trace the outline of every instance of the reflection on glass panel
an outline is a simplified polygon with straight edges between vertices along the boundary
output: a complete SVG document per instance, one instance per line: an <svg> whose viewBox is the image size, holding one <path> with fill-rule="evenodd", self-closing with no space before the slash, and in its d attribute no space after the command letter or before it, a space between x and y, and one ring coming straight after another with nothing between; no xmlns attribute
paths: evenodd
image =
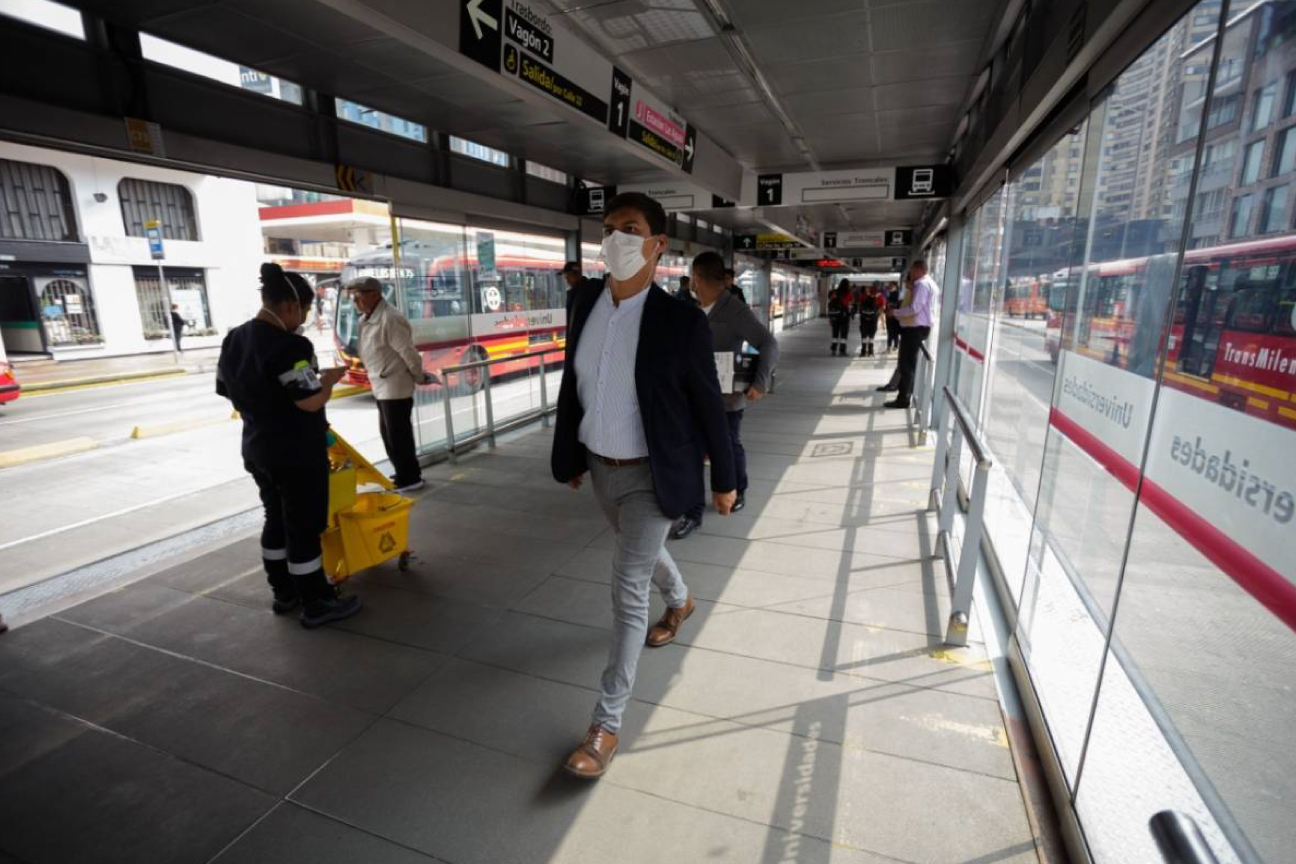
<svg viewBox="0 0 1296 864"><path fill-rule="evenodd" d="M427 128L421 124L344 99L335 98L335 110L338 118L402 137L422 142L427 142Z"/></svg>
<svg viewBox="0 0 1296 864"><path fill-rule="evenodd" d="M1108 665L1079 795L1081 815L1101 820L1099 834L1132 835L1154 810L1170 805L1194 814L1223 860L1238 860L1219 835L1223 833L1239 853L1252 846L1255 860L1289 861L1296 836L1290 803L1296 796L1296 756L1290 733L1296 726L1296 663L1296 561L1292 558L1296 497L1296 279L1296 239L1288 214L1288 176L1279 185L1226 191L1233 210L1241 199L1261 200L1253 225L1239 219L1233 239L1191 249L1184 255L1144 473L1115 624L1113 660ZM1104 792L1130 760L1129 740L1141 740L1141 717L1130 712L1125 680L1135 682L1159 707L1162 729L1196 779L1192 788L1118 807ZM1243 59L1242 78L1254 85L1291 78L1296 62L1296 2L1259 3L1243 14L1231 14L1226 43L1255 46ZM1157 764L1143 766L1146 777L1178 790L1176 774ZM1266 141L1287 139L1278 121L1256 130Z"/></svg>
<svg viewBox="0 0 1296 864"><path fill-rule="evenodd" d="M449 140L451 151L503 167L508 167L509 163L508 154L500 150L452 135Z"/></svg>
<svg viewBox="0 0 1296 864"><path fill-rule="evenodd" d="M1058 360L1034 524L1019 609L1018 634L1065 772L1074 784L1113 607L1153 399L1154 382L1184 226L1203 104L1209 104L1207 124L1238 132L1239 116L1224 92L1205 94L1214 27L1193 24L1190 12L1124 70L1089 119L1078 211L1076 246L1084 252L1073 259L1060 312L1046 323L1046 342L1055 342ZM1247 85L1239 68L1229 68L1227 90L1240 95ZM1193 10L1200 20L1220 13L1218 0L1203 0ZM1244 50L1246 40L1230 40L1223 51ZM1219 188L1228 188L1228 179L1218 175Z"/></svg>
<svg viewBox="0 0 1296 864"><path fill-rule="evenodd" d="M1082 124L1076 131L1061 138L1049 152L1012 184L1004 290L996 297L990 373L987 384L984 432L994 458L987 502L987 525L1015 597L1020 591L1048 426L1058 347L1047 335L1059 326L1077 247L1085 239L1076 224L1080 190L1065 181L1079 172L1083 159L1086 127Z"/></svg>
<svg viewBox="0 0 1296 864"><path fill-rule="evenodd" d="M958 370L957 393L975 419L979 416L985 361L989 349L991 308L999 292L1002 274L1001 259L1004 248L1006 193L1000 188L978 210L967 237L971 247L967 251L974 257L970 283L961 286L955 340L956 351L961 355ZM1039 178L1032 178L1027 184L1039 188Z"/></svg>
<svg viewBox="0 0 1296 864"><path fill-rule="evenodd" d="M241 89L300 105L303 100L301 87L297 84L239 64L145 33L139 33L141 54L147 59L170 66Z"/></svg>

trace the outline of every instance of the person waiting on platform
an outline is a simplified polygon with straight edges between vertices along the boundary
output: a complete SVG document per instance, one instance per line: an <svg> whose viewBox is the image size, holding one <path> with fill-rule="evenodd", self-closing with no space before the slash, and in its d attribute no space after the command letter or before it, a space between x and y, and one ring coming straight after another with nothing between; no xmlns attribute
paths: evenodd
<svg viewBox="0 0 1296 864"><path fill-rule="evenodd" d="M851 292L849 280L843 278L837 288L829 293L827 311L832 333L831 354L835 355L848 356L848 343L849 323L851 315Z"/></svg>
<svg viewBox="0 0 1296 864"><path fill-rule="evenodd" d="M703 252L692 263L693 280L702 310L707 316L712 336L712 349L717 354L736 355L746 342L760 353L751 385L744 391L723 393L736 472L737 495L730 512L737 512L745 507L745 493L748 483L745 452L741 439L741 425L747 403L759 401L770 389L779 354L777 339L746 304L740 303L725 290L723 258L716 252ZM695 503L675 524L669 536L671 540L683 539L701 526L705 507L705 488L699 483Z"/></svg>
<svg viewBox="0 0 1296 864"><path fill-rule="evenodd" d="M859 296L857 303L860 325L861 344L860 357L875 357L874 347L881 309L878 303L879 287L876 282L866 288Z"/></svg>
<svg viewBox="0 0 1296 864"><path fill-rule="evenodd" d="M313 288L298 274L284 272L276 263L261 266L261 309L252 320L230 330L223 342L217 366L216 393L231 400L243 419L242 452L245 467L258 487L265 514L261 538L263 564L273 595L272 611L282 616L301 609L300 622L306 629L354 616L362 606L359 596L340 597L324 574L320 536L328 524L329 469L325 406L344 371L341 367L320 371L311 341L300 334L315 299Z"/></svg>
<svg viewBox="0 0 1296 864"><path fill-rule="evenodd" d="M417 457L412 422L415 386L435 383L437 379L424 370L422 357L414 345L411 325L404 316L383 298L381 283L376 278L368 277L353 281L347 287L360 314L358 346L379 411L380 433L394 472L391 478L399 493L415 491L424 486Z"/></svg>
<svg viewBox="0 0 1296 864"><path fill-rule="evenodd" d="M699 302L692 289L690 277L686 275L680 277L679 286L675 294L676 298L692 306L698 306Z"/></svg>
<svg viewBox="0 0 1296 864"><path fill-rule="evenodd" d="M886 350L888 354L899 347L901 331L901 326L895 316L895 311L901 304L901 292L897 283L890 283L885 294L884 322L886 327Z"/></svg>
<svg viewBox="0 0 1296 864"><path fill-rule="evenodd" d="M736 285L736 272L734 268L725 268L725 289L737 300L745 305L747 304L747 300L743 292L742 288Z"/></svg>
<svg viewBox="0 0 1296 864"><path fill-rule="evenodd" d="M898 365L897 398L884 404L891 408L909 408L911 404L918 357L922 344L929 335L933 318L933 304L937 289L934 281L927 274L926 262L920 259L912 263L909 275L910 285L903 305L894 312L901 327L899 360Z"/></svg>

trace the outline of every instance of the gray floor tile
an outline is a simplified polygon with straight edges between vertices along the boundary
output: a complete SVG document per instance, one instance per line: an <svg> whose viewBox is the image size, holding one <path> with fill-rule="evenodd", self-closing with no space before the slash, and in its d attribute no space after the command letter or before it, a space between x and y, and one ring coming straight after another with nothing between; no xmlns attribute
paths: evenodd
<svg viewBox="0 0 1296 864"><path fill-rule="evenodd" d="M108 637L79 626L51 618L44 618L19 628L13 629L0 638L0 688L4 687L9 679L48 669L55 665L68 655L76 653Z"/></svg>
<svg viewBox="0 0 1296 864"><path fill-rule="evenodd" d="M4 692L0 692L0 777L19 769L91 730L88 725ZM0 848L4 837L0 834Z"/></svg>
<svg viewBox="0 0 1296 864"><path fill-rule="evenodd" d="M445 661L445 655L369 638L330 627L307 632L291 617L275 617L268 610L255 610L213 599L141 585L115 592L116 600L110 607L103 603L114 594L62 613L71 620L90 619L110 630L145 643L370 712L382 713ZM169 595L163 591L184 599L173 604Z"/></svg>
<svg viewBox="0 0 1296 864"><path fill-rule="evenodd" d="M283 803L214 860L211 864L283 864L287 862L309 862L313 864L428 864L437 860L290 803Z"/></svg>
<svg viewBox="0 0 1296 864"><path fill-rule="evenodd" d="M486 606L508 608L549 576L546 568L503 565L450 557L427 558L417 555L406 572L389 565L377 567L352 577L355 584L374 583L440 597L464 600Z"/></svg>
<svg viewBox="0 0 1296 864"><path fill-rule="evenodd" d="M805 862L877 862L878 856L806 836L792 837L782 831L637 792L612 783L584 784L547 767L439 734L385 720L325 768L294 797L309 806L386 837L459 864L575 862L633 864L664 861L780 862L790 841L798 844Z"/></svg>
<svg viewBox="0 0 1296 864"><path fill-rule="evenodd" d="M266 791L282 796L372 722L372 715L141 646L109 636L45 670L10 680L5 686L13 692Z"/></svg>
<svg viewBox="0 0 1296 864"><path fill-rule="evenodd" d="M364 613L334 625L341 629L378 638L451 655L468 641L480 635L484 627L498 619L504 610L446 597L437 597L372 582L358 581L349 590L363 598L365 605Z"/></svg>
<svg viewBox="0 0 1296 864"><path fill-rule="evenodd" d="M199 593L256 569L262 567L260 542L256 536L251 536L196 557L189 561L173 566L150 578L151 582L193 593Z"/></svg>
<svg viewBox="0 0 1296 864"><path fill-rule="evenodd" d="M29 864L64 864L81 861L113 864L203 864L273 805L272 798L234 781L112 734L90 729L0 777L0 847Z"/></svg>

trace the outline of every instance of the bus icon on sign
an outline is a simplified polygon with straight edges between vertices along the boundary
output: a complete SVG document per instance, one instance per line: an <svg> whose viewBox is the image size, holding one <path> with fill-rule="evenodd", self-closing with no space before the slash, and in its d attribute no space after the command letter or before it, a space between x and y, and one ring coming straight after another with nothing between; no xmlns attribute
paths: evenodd
<svg viewBox="0 0 1296 864"><path fill-rule="evenodd" d="M592 213L603 213L605 204L604 193L604 189L600 187L598 188L593 188L589 190L589 211Z"/></svg>
<svg viewBox="0 0 1296 864"><path fill-rule="evenodd" d="M928 168L922 168L913 170L910 186L910 195L930 195L934 194L934 169Z"/></svg>

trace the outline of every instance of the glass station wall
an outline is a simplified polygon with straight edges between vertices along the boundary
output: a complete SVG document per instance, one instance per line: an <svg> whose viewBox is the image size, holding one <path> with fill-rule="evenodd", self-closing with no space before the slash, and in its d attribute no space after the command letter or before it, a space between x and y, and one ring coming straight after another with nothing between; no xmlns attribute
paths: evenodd
<svg viewBox="0 0 1296 864"><path fill-rule="evenodd" d="M1161 861L1146 824L1160 810L1178 810L1196 821L1221 861L1287 861L1296 839L1290 804L1296 797L1296 699L1296 558L1296 233L1291 188L1296 178L1296 2L1201 1L1124 71L1080 123L965 217L958 277L947 284L958 311L950 381L976 418L994 459L985 521L1015 610L1015 634L1087 842L1098 862Z"/></svg>
<svg viewBox="0 0 1296 864"><path fill-rule="evenodd" d="M420 452L444 447L452 430L458 442L486 428L486 379L489 374L494 423L498 426L541 407L540 372L543 358L548 398L556 398L561 371L566 321L566 285L560 274L565 258L565 242L561 236L504 231L399 218L395 250L389 241L351 259L343 272L343 282L370 275L382 281L386 295L410 321L426 370L438 376L438 383L418 388L415 398L415 426ZM345 295L339 302L335 333L340 355L355 365L356 312ZM586 262L586 273L594 276L598 264ZM487 370L482 361L498 361Z"/></svg>

